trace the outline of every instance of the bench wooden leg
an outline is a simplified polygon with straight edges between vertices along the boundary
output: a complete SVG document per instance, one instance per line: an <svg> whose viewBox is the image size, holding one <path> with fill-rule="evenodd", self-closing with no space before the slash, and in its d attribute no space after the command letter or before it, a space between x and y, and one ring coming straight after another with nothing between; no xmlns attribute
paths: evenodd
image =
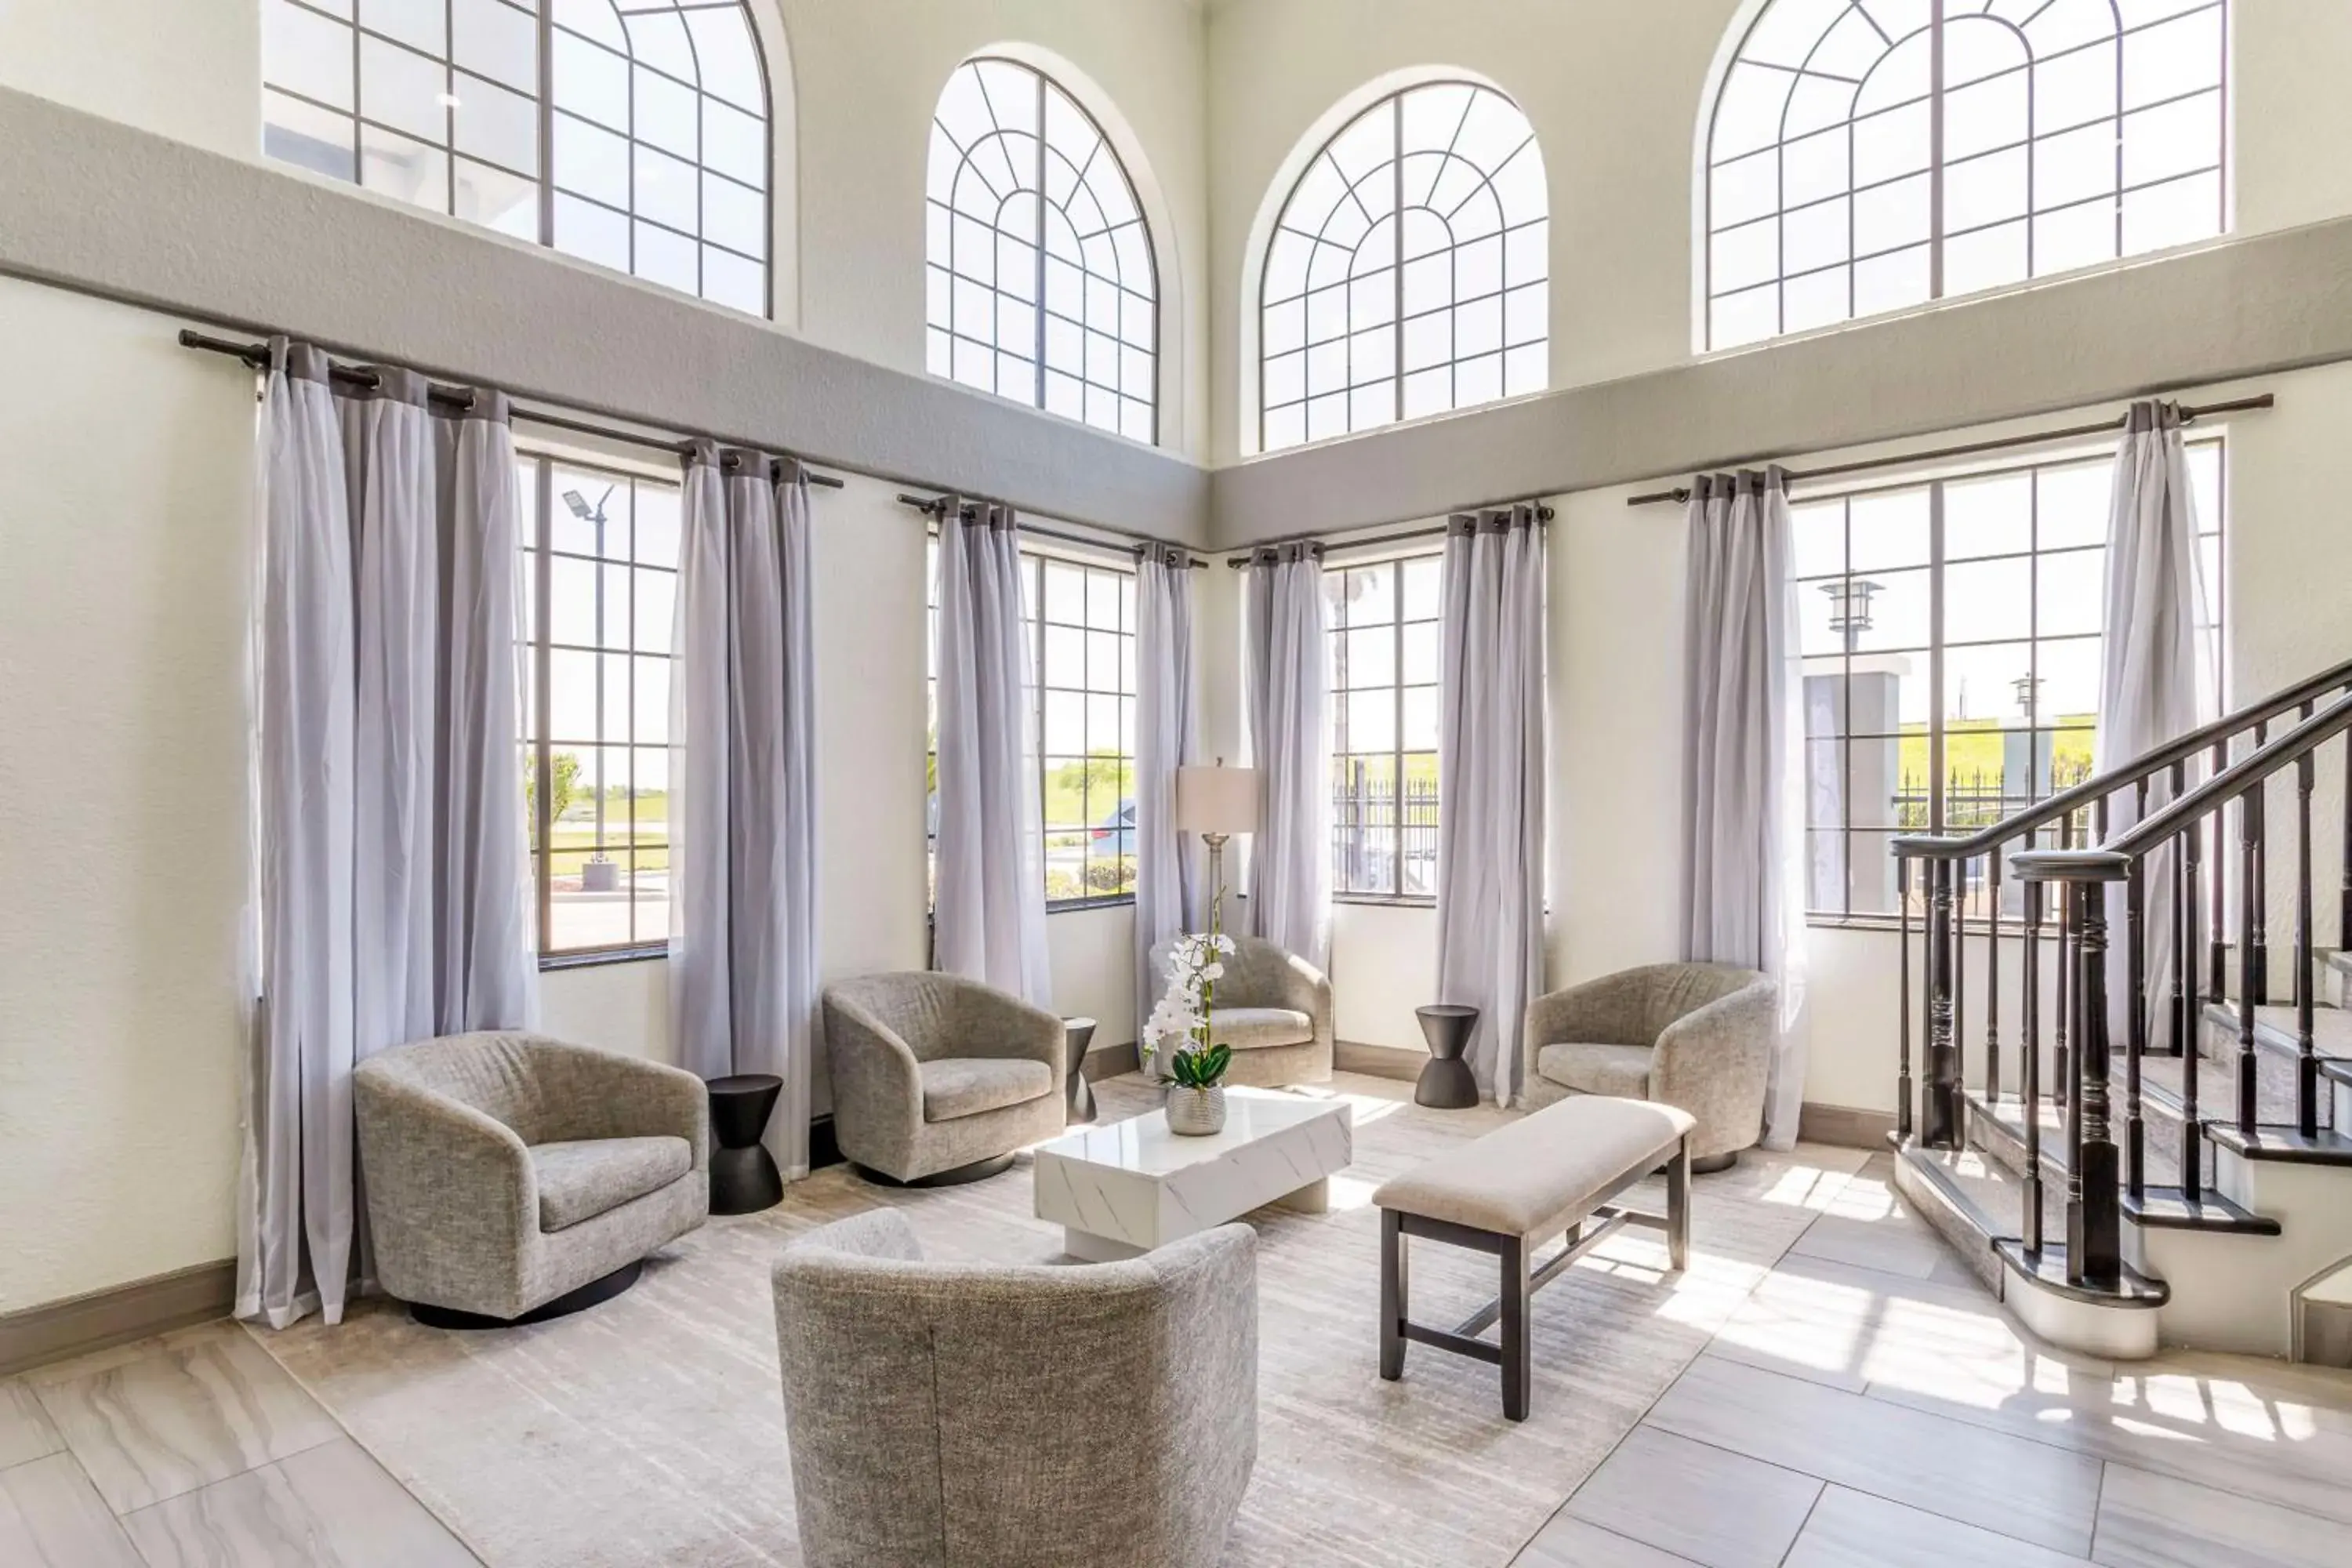
<svg viewBox="0 0 2352 1568"><path fill-rule="evenodd" d="M1671 1268L1677 1272L1687 1267L1692 1163L1686 1134L1679 1143L1667 1169L1667 1237Z"/></svg>
<svg viewBox="0 0 2352 1568"><path fill-rule="evenodd" d="M1500 1288L1503 1410L1507 1420L1523 1421L1528 1417L1531 1389L1531 1354L1529 1327L1530 1283L1526 1238L1506 1237L1500 1252Z"/></svg>
<svg viewBox="0 0 2352 1568"><path fill-rule="evenodd" d="M1405 1343L1402 1330L1408 1315L1408 1284L1406 1239L1402 1229L1402 1215L1397 1210L1381 1211L1380 1376L1392 1382L1402 1377Z"/></svg>

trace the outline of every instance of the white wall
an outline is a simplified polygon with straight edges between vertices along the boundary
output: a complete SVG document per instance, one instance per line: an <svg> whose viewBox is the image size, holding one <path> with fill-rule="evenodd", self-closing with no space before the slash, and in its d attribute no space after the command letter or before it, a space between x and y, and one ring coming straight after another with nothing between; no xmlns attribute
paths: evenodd
<svg viewBox="0 0 2352 1568"><path fill-rule="evenodd" d="M780 216L777 320L814 341L898 370L924 372L924 187L931 111L949 74L971 53L992 48L1028 55L1067 78L1065 84L1124 146L1160 249L1163 301L1162 447L1196 458L1206 454L1209 325L1204 132L1204 25L1190 0L1124 0L1117 6L1059 4L1050 0L751 0L763 32L782 34L789 59L774 61L779 195L797 210ZM228 155L260 161L258 0L12 0L0 6L0 83Z"/></svg>
<svg viewBox="0 0 2352 1568"><path fill-rule="evenodd" d="M246 889L243 651L253 416L249 377L230 364L178 350L162 321L10 280L0 280L0 331L24 372L0 380L0 869L9 890L0 908L0 1312L230 1255L239 1110L238 945Z"/></svg>

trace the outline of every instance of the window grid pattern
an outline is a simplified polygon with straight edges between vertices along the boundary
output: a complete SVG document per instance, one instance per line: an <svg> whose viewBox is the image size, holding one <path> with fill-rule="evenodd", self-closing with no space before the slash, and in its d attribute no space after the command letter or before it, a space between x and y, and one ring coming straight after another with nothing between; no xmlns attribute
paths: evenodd
<svg viewBox="0 0 2352 1568"><path fill-rule="evenodd" d="M1892 916L1899 893L1890 842L1898 833L1975 830L2090 777L2097 718L2112 458L2034 464L1805 500L1791 506L1804 674L1808 910L1817 918ZM2211 648L2221 646L2224 447L2210 437L2189 446ZM1970 915L1988 913L1981 880L1969 889ZM1938 752L1944 761L1939 818L1932 767Z"/></svg>
<svg viewBox="0 0 2352 1568"><path fill-rule="evenodd" d="M742 0L264 0L264 151L275 158L756 315L767 315L772 220L768 95L762 57Z"/></svg>
<svg viewBox="0 0 2352 1568"><path fill-rule="evenodd" d="M1710 133L1706 286L1707 346L1718 350L2210 237L2228 227L2227 0L1774 0L1747 35L1714 107Z"/></svg>
<svg viewBox="0 0 2352 1568"><path fill-rule="evenodd" d="M1136 574L1131 570L1023 552L1024 627L1029 638L1045 832L1045 877L1049 908L1132 899L1135 887ZM927 548L927 859L935 902L938 824L938 541L934 533Z"/></svg>
<svg viewBox="0 0 2352 1568"><path fill-rule="evenodd" d="M1525 115L1505 95L1477 84L1443 81L1405 89L1368 108L1319 151L1286 199L1266 256L1260 293L1260 443L1270 451L1540 390L1548 384L1548 193L1541 153Z"/></svg>
<svg viewBox="0 0 2352 1568"><path fill-rule="evenodd" d="M1150 237L1127 173L1095 121L1057 85L1026 64L982 58L959 67L940 96L931 132L927 195L927 363L933 374L1144 442L1157 441L1159 291Z"/></svg>
<svg viewBox="0 0 2352 1568"><path fill-rule="evenodd" d="M546 958L644 952L667 946L669 931L670 684L681 497L677 485L540 455L524 455L516 467L527 538L523 552L528 672L524 707L525 787L540 952Z"/></svg>
<svg viewBox="0 0 2352 1568"><path fill-rule="evenodd" d="M1332 700L1334 894L1344 897L1433 900L1436 892L1442 555L1427 554L1326 571Z"/></svg>

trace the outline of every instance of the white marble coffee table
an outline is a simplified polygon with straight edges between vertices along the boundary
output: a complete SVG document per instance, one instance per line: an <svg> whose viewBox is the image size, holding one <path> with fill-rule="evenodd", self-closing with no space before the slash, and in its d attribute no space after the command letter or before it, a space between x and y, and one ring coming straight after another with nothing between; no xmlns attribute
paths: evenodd
<svg viewBox="0 0 2352 1568"><path fill-rule="evenodd" d="M1227 1121L1223 1132L1206 1138L1171 1133L1164 1110L1072 1132L1037 1148L1034 1154L1034 1213L1064 1226L1067 1253L1087 1261L1127 1258L1275 1203L1316 1214L1328 1207L1328 1177L1349 1164L1352 1155L1352 1117L1347 1101L1238 1088L1227 1090Z"/></svg>

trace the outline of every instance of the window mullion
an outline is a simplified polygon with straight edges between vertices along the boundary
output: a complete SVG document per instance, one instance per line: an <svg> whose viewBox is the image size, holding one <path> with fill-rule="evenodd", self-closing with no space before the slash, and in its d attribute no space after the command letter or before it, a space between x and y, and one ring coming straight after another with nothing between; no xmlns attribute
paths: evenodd
<svg viewBox="0 0 2352 1568"><path fill-rule="evenodd" d="M1402 91L1395 95L1394 141L1391 148L1393 308L1391 329L1393 343L1391 422L1401 422L1404 417L1402 344L1404 312L1403 264L1403 217L1402 168L1403 153Z"/></svg>
<svg viewBox="0 0 2352 1568"><path fill-rule="evenodd" d="M1045 173L1046 83L1043 73L1036 73L1037 126L1034 315L1035 363L1034 406L1045 408L1046 320L1045 308Z"/></svg>
<svg viewBox="0 0 2352 1568"><path fill-rule="evenodd" d="M1931 0L1929 103L1930 200L1929 298L1941 299L1945 293L1945 95L1946 37L1945 0Z"/></svg>
<svg viewBox="0 0 2352 1568"><path fill-rule="evenodd" d="M531 653L534 673L537 739L536 752L535 827L537 835L539 952L545 955L552 947L551 911L552 856L551 851L551 678L550 652L551 602L551 463L544 456L534 458L538 510L533 531L537 548L534 564L535 622Z"/></svg>
<svg viewBox="0 0 2352 1568"><path fill-rule="evenodd" d="M1402 897L1406 785L1403 700L1404 689L1402 661L1402 585L1406 567L1401 559L1391 571L1392 598L1390 633L1391 640L1392 755L1391 827L1393 837L1389 893Z"/></svg>

